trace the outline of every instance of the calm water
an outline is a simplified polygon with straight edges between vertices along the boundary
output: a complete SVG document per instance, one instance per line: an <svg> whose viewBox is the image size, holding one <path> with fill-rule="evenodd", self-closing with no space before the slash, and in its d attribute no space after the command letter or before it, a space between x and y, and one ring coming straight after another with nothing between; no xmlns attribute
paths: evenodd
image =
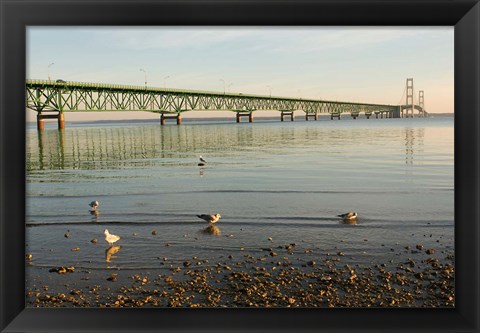
<svg viewBox="0 0 480 333"><path fill-rule="evenodd" d="M33 254L32 266L45 267L69 265L91 269L119 268L123 269L158 268L163 256L180 263L193 256L219 259L242 252L261 253L263 248L295 243L299 249L314 249L316 254L340 251L355 255L355 261L365 264L381 262L394 255L388 249L395 244L414 246L418 243L454 251L454 118L438 117L427 119L353 119L290 122L222 123L187 123L160 127L157 123L69 125L64 132L48 128L42 135L33 129L27 129L27 199L27 251ZM106 244L103 239L104 228L123 237L118 243L122 247L109 263L105 261ZM221 235L213 235L203 232L207 224L194 215L204 213L219 213L223 216L218 225ZM341 225L336 215L347 211L358 211L360 218L357 225ZM88 203L94 200L100 201L99 216L90 216ZM201 154L208 162L204 168L196 165ZM98 238L97 245L89 242ZM71 237L63 237L68 230ZM80 246L80 251L69 250Z"/></svg>

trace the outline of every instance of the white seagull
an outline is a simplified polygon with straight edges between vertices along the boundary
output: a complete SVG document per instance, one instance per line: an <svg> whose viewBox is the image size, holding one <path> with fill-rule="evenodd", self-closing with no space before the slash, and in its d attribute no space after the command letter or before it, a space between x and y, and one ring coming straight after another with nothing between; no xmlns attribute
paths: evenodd
<svg viewBox="0 0 480 333"><path fill-rule="evenodd" d="M117 242L121 237L116 235L110 234L108 230L106 228L104 231L105 236L105 240L109 245L113 245L113 243Z"/></svg>
<svg viewBox="0 0 480 333"><path fill-rule="evenodd" d="M196 216L212 224L216 223L221 217L221 215L219 214L208 215L206 214L201 214Z"/></svg>
<svg viewBox="0 0 480 333"><path fill-rule="evenodd" d="M95 211L99 206L99 202L97 201L93 201L88 205L90 206L92 211Z"/></svg>
<svg viewBox="0 0 480 333"><path fill-rule="evenodd" d="M352 221L357 219L357 213L355 212L349 212L342 214L336 216L343 218L342 219L345 221Z"/></svg>
<svg viewBox="0 0 480 333"><path fill-rule="evenodd" d="M208 163L207 162L201 155L199 158L200 162L204 163Z"/></svg>

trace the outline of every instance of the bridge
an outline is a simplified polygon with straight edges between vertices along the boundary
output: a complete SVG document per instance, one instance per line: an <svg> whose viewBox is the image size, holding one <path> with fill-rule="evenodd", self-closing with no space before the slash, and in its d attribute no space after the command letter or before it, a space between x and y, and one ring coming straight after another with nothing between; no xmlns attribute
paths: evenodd
<svg viewBox="0 0 480 333"><path fill-rule="evenodd" d="M44 130L44 119L57 119L59 129L63 129L65 125L65 112L126 111L146 111L160 114L160 122L163 126L167 119L176 119L176 124L182 124L181 112L192 111L224 110L236 112L236 121L240 122L241 117L248 117L249 122L253 122L253 112L261 110L279 110L281 122L287 117L294 121L294 111L304 111L306 120L312 119L317 120L320 113L330 114L331 119L341 119L342 114L348 114L355 119L362 113L368 118L374 114L378 118L390 118L413 117L416 110L418 118L427 116L424 106L424 96L423 91L419 91L419 105L414 104L413 93L413 79L407 79L406 92L406 103L402 105L379 104L308 99L289 97L267 96L247 94L159 88L140 86L94 83L84 83L59 80L55 81L47 80L26 80L26 107L37 112L37 130Z"/></svg>

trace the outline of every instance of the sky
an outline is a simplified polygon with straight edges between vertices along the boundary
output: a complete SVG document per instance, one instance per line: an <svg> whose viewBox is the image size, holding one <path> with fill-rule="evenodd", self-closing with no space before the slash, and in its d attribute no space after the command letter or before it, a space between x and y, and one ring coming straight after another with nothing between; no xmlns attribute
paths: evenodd
<svg viewBox="0 0 480 333"><path fill-rule="evenodd" d="M414 78L415 99L418 100L418 90L424 90L426 110L431 113L450 113L454 111L454 27L203 27L32 27L27 27L27 79L62 79L68 81L123 84L143 86L146 80L148 86L184 89L264 95L385 104L405 103L406 78ZM155 118L159 115L135 113L128 118ZM209 112L195 112L197 116L214 113ZM30 111L27 117L33 117L36 112ZM75 115L86 120L88 115ZM103 117L100 112L93 117Z"/></svg>

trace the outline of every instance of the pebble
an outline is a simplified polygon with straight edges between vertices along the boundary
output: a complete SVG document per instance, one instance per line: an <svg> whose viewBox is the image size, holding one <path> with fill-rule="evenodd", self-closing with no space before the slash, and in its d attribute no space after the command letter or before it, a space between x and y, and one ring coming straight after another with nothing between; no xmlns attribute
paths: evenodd
<svg viewBox="0 0 480 333"><path fill-rule="evenodd" d="M53 268L48 271L51 272L55 272L59 274L62 274L74 272L75 268L73 266L69 267L65 267L61 266L62 267Z"/></svg>
<svg viewBox="0 0 480 333"><path fill-rule="evenodd" d="M112 274L111 276L107 278L107 280L113 282L117 281L117 274Z"/></svg>
<svg viewBox="0 0 480 333"><path fill-rule="evenodd" d="M76 248L71 248L71 251L78 251L81 249L78 247L74 247Z"/></svg>
<svg viewBox="0 0 480 333"><path fill-rule="evenodd" d="M154 230L150 233L153 235L157 235L157 231L155 230Z"/></svg>
<svg viewBox="0 0 480 333"><path fill-rule="evenodd" d="M95 244L99 241L98 240L94 238L94 240L93 238L90 242L94 244Z"/></svg>

